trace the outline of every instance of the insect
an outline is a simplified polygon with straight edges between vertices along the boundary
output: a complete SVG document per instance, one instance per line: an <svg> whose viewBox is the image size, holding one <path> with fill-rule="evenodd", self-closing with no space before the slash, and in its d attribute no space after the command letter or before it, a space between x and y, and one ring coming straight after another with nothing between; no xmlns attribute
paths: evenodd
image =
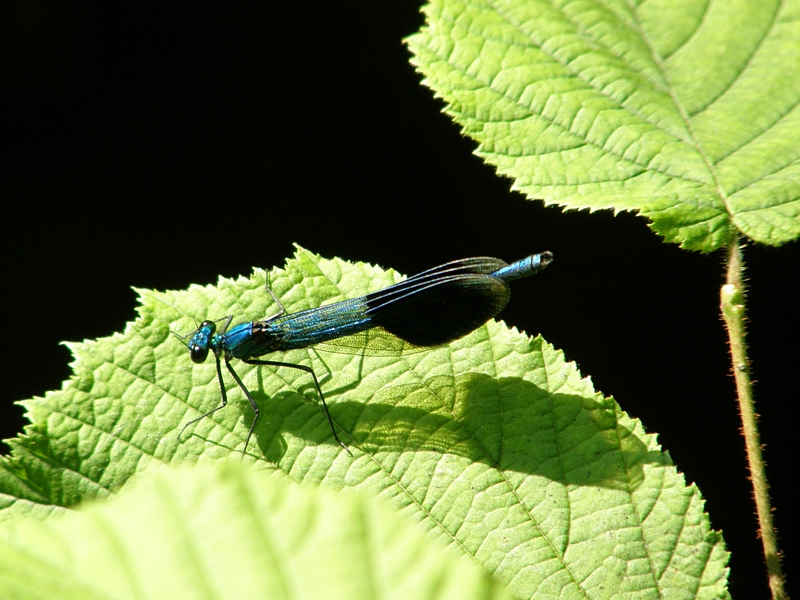
<svg viewBox="0 0 800 600"><path fill-rule="evenodd" d="M192 362L202 364L210 352L214 353L221 394L221 405L185 424L178 437L191 425L225 407L227 396L221 365L222 358L227 369L250 403L254 415L242 455L246 452L260 413L257 403L230 363L234 358L251 365L286 367L301 370L311 375L335 440L349 453L349 449L339 438L315 372L309 366L259 358L270 353L310 347L331 352L388 356L419 351L453 342L474 330L499 313L510 300L509 282L537 274L553 261L552 252L542 252L509 264L497 258L477 257L452 261L425 271L396 284L364 296L289 314L268 284L267 289L280 311L267 319L242 323L228 329L233 317L229 315L219 333L215 321L205 320L190 335L188 346Z"/></svg>

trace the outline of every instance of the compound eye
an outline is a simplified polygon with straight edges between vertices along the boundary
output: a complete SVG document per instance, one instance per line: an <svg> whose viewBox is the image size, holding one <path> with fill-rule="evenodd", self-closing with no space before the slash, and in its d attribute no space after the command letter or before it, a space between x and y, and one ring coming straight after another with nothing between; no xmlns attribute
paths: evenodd
<svg viewBox="0 0 800 600"><path fill-rule="evenodd" d="M206 360L209 351L207 347L204 347L199 345L195 345L190 348L190 353L191 359L194 363L198 364L202 363Z"/></svg>

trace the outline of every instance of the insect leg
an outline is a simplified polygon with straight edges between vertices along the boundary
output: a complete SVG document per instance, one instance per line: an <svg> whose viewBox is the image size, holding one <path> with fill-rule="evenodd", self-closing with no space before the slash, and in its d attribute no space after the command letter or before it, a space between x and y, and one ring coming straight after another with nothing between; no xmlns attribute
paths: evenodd
<svg viewBox="0 0 800 600"><path fill-rule="evenodd" d="M327 419L336 442L352 456L351 452L348 448L340 439L336 431L326 402L316 375L312 368L304 365L275 361L243 359L243 362L253 365L261 365L292 368L304 371L308 373L313 377L314 383L323 406Z"/></svg>
<svg viewBox="0 0 800 600"><path fill-rule="evenodd" d="M179 442L186 428L195 423L209 416L227 405L227 397L224 383L221 370L220 357L215 355L216 361L216 365L218 380L220 387L222 401L220 405L197 418L193 419L184 425L177 437ZM238 377L234 374L234 375L238 382Z"/></svg>

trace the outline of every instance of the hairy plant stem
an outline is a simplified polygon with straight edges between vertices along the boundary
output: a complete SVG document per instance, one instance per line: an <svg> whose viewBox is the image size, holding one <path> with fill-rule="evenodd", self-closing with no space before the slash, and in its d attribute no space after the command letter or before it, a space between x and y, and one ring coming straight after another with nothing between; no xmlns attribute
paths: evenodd
<svg viewBox="0 0 800 600"><path fill-rule="evenodd" d="M728 333L733 372L735 377L743 436L745 440L747 457L759 524L760 534L767 568L769 585L774 600L788 600L784 589L781 563L773 521L768 485L757 425L758 416L755 410L752 392L752 383L745 339L745 298L743 278L744 265L738 237L732 240L728 249L726 284L721 287L721 309Z"/></svg>

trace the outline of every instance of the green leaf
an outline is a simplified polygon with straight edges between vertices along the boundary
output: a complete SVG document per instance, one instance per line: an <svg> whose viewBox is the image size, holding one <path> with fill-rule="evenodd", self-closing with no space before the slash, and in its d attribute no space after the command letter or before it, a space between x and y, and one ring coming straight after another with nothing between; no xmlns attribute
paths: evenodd
<svg viewBox="0 0 800 600"><path fill-rule="evenodd" d="M471 558L504 583L515 597L603 598L614 594L724 598L727 555L720 535L710 529L698 489L687 484L642 425L626 416L612 398L603 397L552 346L493 321L448 346L397 358L342 355L302 350L275 355L281 360L312 366L319 376L340 436L353 452L351 457L335 443L309 375L294 369L249 366L234 360L236 368L262 409L247 460L276 469L295 481L320 483L331 489L357 488L371 491L414 519L433 536ZM72 345L75 375L61 390L24 403L32 422L23 436L10 441L14 453L0 463L0 515L7 519L62 511L82 500L114 495L133 475L159 463L182 464L234 456L242 449L253 411L226 372L229 406L190 427L181 443L176 438L183 424L220 404L220 392L213 360L194 366L185 345L171 332L190 333L201 320L233 314L237 322L274 314L275 308L265 288L265 272L257 269L251 278L221 279L219 285L168 292L143 291L139 319L119 335ZM300 249L284 270L273 269L269 282L290 312L378 290L400 277L368 265L324 259ZM537 277L513 286L537 284Z"/></svg>
<svg viewBox="0 0 800 600"><path fill-rule="evenodd" d="M446 111L479 146L476 153L514 181L513 187L530 197L570 208L634 210L651 219L653 229L670 241L707 253L727 243L735 230L761 243L777 245L800 236L800 37L800 0L753 2L745 0L704 2L658 0L642 3L584 1L567 3L538 0L438 0L424 6L427 25L407 40L425 84L446 102Z"/></svg>
<svg viewBox="0 0 800 600"><path fill-rule="evenodd" d="M216 468L157 470L109 502L82 505L77 512L43 522L30 520L0 526L0 598L112 598L116 599L167 598L287 598L387 598L471 599L510 598L483 570L425 537L414 525L363 494L337 494L310 486L297 486L281 478L234 464L219 463Z"/></svg>

